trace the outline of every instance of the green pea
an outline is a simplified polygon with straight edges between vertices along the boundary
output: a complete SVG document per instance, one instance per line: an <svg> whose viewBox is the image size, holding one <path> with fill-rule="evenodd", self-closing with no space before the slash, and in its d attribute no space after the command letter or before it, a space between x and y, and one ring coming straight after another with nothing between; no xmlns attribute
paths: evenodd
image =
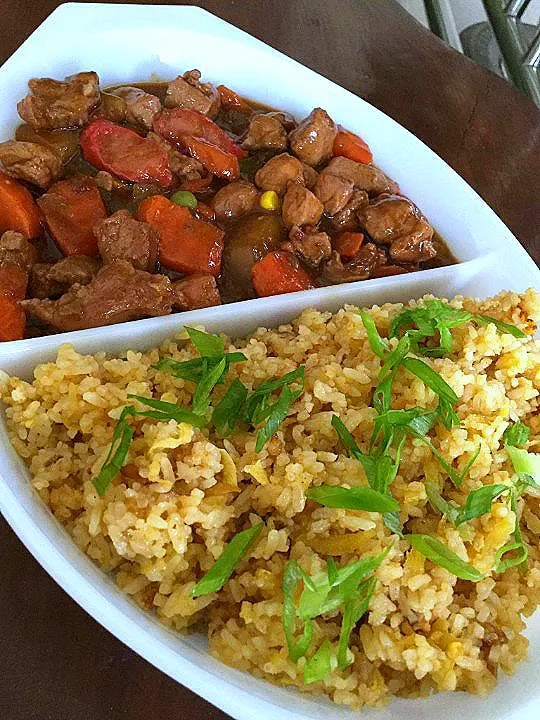
<svg viewBox="0 0 540 720"><path fill-rule="evenodd" d="M188 191L179 190L170 197L171 201L180 206L187 207L194 210L197 206L197 200L194 194Z"/></svg>

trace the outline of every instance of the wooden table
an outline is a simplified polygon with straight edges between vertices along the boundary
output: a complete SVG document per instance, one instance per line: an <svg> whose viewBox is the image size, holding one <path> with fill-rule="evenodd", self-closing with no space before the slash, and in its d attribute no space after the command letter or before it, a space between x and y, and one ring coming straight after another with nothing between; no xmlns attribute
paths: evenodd
<svg viewBox="0 0 540 720"><path fill-rule="evenodd" d="M421 138L461 174L498 213L536 260L540 260L540 114L527 99L510 88L505 82L452 51L413 20L393 0L249 0L210 0L198 3L373 103ZM46 575L5 524L0 519L0 565L3 569L0 585L0 717L9 720L133 720L204 719L228 717L150 666L99 626ZM0 62L7 58L34 28L60 3L53 0L4 0L0 32Z"/></svg>

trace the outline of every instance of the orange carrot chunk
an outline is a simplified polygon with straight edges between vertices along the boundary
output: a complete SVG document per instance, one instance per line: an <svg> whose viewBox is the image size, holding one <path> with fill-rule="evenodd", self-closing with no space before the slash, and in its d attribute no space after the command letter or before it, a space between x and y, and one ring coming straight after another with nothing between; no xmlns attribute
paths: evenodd
<svg viewBox="0 0 540 720"><path fill-rule="evenodd" d="M232 90L224 85L218 85L217 89L220 95L221 103L223 107L230 109L234 109L242 112L251 113L254 111L249 104L240 96Z"/></svg>
<svg viewBox="0 0 540 720"><path fill-rule="evenodd" d="M194 217L188 208L177 205L161 194L144 199L138 207L137 218L151 225L158 233L160 237L159 255L161 264L170 269L188 274L201 273L217 276L220 271L224 232L215 225Z"/></svg>
<svg viewBox="0 0 540 720"><path fill-rule="evenodd" d="M354 161L365 164L370 164L373 159L369 146L358 136L350 132L339 126L339 130L334 140L333 151L333 156L343 156Z"/></svg>
<svg viewBox="0 0 540 720"><path fill-rule="evenodd" d="M286 251L275 251L269 253L253 265L251 273L253 287L260 297L287 293L310 289L315 287L313 280L303 268L299 266L294 255Z"/></svg>
<svg viewBox="0 0 540 720"><path fill-rule="evenodd" d="M30 192L21 184L4 174L0 171L0 233L9 230L20 232L28 239L37 238L40 234L39 210Z"/></svg>
<svg viewBox="0 0 540 720"><path fill-rule="evenodd" d="M361 247L364 237L363 233L359 232L344 232L332 240L332 243L335 250L344 258L349 259L355 255Z"/></svg>
<svg viewBox="0 0 540 720"><path fill-rule="evenodd" d="M86 255L90 256L98 254L97 241L92 231L95 224L106 217L107 213L97 186L93 178L86 176L79 176L55 183L37 202L41 210L50 233L61 251L65 255Z"/></svg>
<svg viewBox="0 0 540 720"><path fill-rule="evenodd" d="M24 310L19 305L17 301L7 296L0 293L0 316L1 320L0 327L0 342L23 339L26 321Z"/></svg>
<svg viewBox="0 0 540 720"><path fill-rule="evenodd" d="M200 161L207 171L221 178L231 181L238 178L240 174L239 162L237 157L229 153L201 138L197 138L185 135L179 136L179 143L183 149L187 151L190 156L195 158Z"/></svg>

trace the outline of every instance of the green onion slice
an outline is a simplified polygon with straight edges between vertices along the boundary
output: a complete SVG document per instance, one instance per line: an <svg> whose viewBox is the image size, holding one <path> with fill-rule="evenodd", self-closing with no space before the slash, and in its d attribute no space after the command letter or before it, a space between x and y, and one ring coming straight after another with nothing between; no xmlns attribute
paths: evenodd
<svg viewBox="0 0 540 720"><path fill-rule="evenodd" d="M457 555L443 544L439 539L425 534L412 534L405 536L412 546L425 557L434 563L442 567L454 575L461 579L477 582L483 579L487 575L481 573L469 563L463 560Z"/></svg>
<svg viewBox="0 0 540 720"><path fill-rule="evenodd" d="M209 570L194 587L191 594L195 598L219 591L229 579L237 566L242 560L262 530L264 524L262 522L236 534L228 544L220 556Z"/></svg>
<svg viewBox="0 0 540 720"><path fill-rule="evenodd" d="M242 411L246 399L248 395L248 390L241 381L236 378L231 382L223 398L214 406L212 417L212 421L219 435L223 438L229 436L233 431Z"/></svg>
<svg viewBox="0 0 540 720"><path fill-rule="evenodd" d="M212 357L221 359L225 353L224 342L222 338L217 335L213 335L190 327L184 327L191 340L198 350L201 356L206 357Z"/></svg>
<svg viewBox="0 0 540 720"><path fill-rule="evenodd" d="M332 653L330 641L326 638L316 652L307 662L304 668L304 684L309 684L323 679L329 675L332 669Z"/></svg>
<svg viewBox="0 0 540 720"><path fill-rule="evenodd" d="M375 589L376 583L376 577L371 577L361 583L358 588L356 596L346 602L344 609L338 647L337 662L339 668L342 669L348 666L352 660L349 657L349 641L352 630L368 609L370 601Z"/></svg>
<svg viewBox="0 0 540 720"><path fill-rule="evenodd" d="M314 487L307 490L306 497L326 507L333 508L339 508L355 510L362 510L381 513L399 511L400 507L396 500L390 496L377 491L369 487L360 487L347 488L335 486L322 485L324 486Z"/></svg>
<svg viewBox="0 0 540 720"><path fill-rule="evenodd" d="M530 433L530 428L518 420L517 422L513 423L508 426L503 434L503 439L506 446L512 446L512 447L524 445L528 442Z"/></svg>
<svg viewBox="0 0 540 720"><path fill-rule="evenodd" d="M98 474L92 479L92 483L100 496L103 497L110 484L122 467L126 459L133 436L134 432L125 419L126 415L124 411L134 409L129 405L123 412L115 428L110 448L106 458Z"/></svg>

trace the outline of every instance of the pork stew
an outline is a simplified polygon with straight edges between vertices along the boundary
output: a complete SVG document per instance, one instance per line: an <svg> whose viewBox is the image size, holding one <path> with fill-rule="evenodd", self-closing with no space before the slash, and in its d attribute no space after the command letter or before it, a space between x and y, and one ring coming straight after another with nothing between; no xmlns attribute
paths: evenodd
<svg viewBox="0 0 540 720"><path fill-rule="evenodd" d="M80 72L61 81L45 78L29 80L30 93L17 104L22 121L13 138L0 144L0 340L5 341L54 332L81 329L321 286L411 272L456 262L415 203L401 194L398 185L373 163L371 151L363 140L336 123L323 108L316 108L299 123L287 113L246 100L228 87L202 82L199 70L190 70L172 81L101 88L95 72Z"/></svg>

